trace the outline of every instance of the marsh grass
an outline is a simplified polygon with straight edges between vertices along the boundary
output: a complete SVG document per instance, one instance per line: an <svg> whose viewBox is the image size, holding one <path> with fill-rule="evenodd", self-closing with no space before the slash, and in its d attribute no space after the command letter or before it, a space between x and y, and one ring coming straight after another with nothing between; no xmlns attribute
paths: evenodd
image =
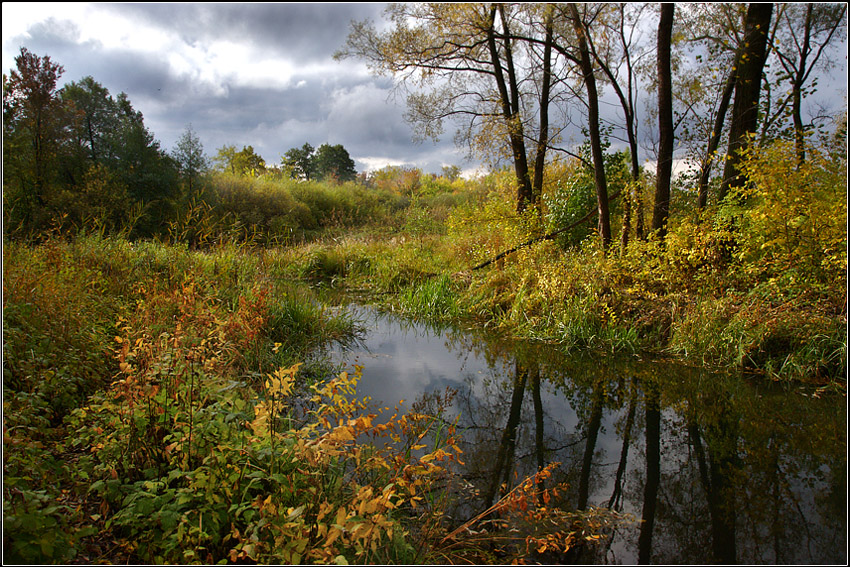
<svg viewBox="0 0 850 567"><path fill-rule="evenodd" d="M446 547L445 509L451 474L445 464L459 459L454 429L433 415L413 413L381 419L355 396L359 373L332 373L320 363L301 365L322 344L350 339L357 325L340 310L327 308L307 287L286 282L281 276L293 272L285 253L226 242L204 250L153 242L133 242L94 236L70 240L56 238L35 246L10 243L4 250L4 551L13 563L90 562L205 563L227 562L420 563L472 556L481 542L451 536L451 548ZM407 304L427 316L456 317L456 282L445 276L420 279ZM364 255L376 263L377 246L352 243L346 255ZM517 539L510 547L519 559L529 547ZM408 260L409 249L394 256L399 263ZM557 521L546 537L557 533Z"/></svg>
<svg viewBox="0 0 850 567"><path fill-rule="evenodd" d="M402 312L410 316L437 321L448 321L457 320L461 313L457 300L458 293L457 287L446 274L428 279L422 283L405 288L399 295L399 305Z"/></svg>

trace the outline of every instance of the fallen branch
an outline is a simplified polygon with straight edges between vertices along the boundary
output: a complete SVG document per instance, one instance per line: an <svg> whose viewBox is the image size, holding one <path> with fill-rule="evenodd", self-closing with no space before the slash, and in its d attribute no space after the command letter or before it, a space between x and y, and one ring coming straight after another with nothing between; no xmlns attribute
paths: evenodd
<svg viewBox="0 0 850 567"><path fill-rule="evenodd" d="M571 230L577 227L591 219L598 213L598 209L592 209L582 218L568 226L547 234L533 238L497 255L497 256L471 268L471 271L475 271L501 259L521 249L546 240L550 240L560 234ZM618 191L610 197L611 202L618 197L621 191Z"/></svg>

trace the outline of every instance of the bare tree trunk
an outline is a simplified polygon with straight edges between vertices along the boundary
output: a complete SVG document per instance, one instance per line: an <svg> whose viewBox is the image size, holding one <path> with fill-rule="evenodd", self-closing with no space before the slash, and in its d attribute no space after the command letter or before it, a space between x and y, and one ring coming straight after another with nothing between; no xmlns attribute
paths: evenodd
<svg viewBox="0 0 850 567"><path fill-rule="evenodd" d="M624 63L626 70L626 82L625 91L618 78L617 74L608 61L599 55L592 40L588 35L588 42L594 58L609 81L620 102L624 116L627 138L630 154L630 161L632 185L626 193L623 200L623 221L621 235L621 247L624 252L627 248L631 230L632 216L632 207L640 176L640 168L638 152L637 127L637 119L635 111L634 88L634 71L629 50L630 41L626 38L625 23L625 3L618 6L619 19L617 32L623 49L622 60L613 61L618 68ZM642 228L638 238L642 238Z"/></svg>
<svg viewBox="0 0 850 567"><path fill-rule="evenodd" d="M522 125L519 121L521 115L519 105L519 92L513 64L509 30L503 29L504 43L504 65L496 41L495 18L498 9L506 29L507 25L503 4L491 6L488 34L488 46L501 103L503 116L509 129L509 137L517 182L517 212L523 212L533 200L533 195L523 134ZM505 78L505 69L509 75Z"/></svg>
<svg viewBox="0 0 850 567"><path fill-rule="evenodd" d="M805 80L807 63L807 59L810 49L810 45L813 5L807 4L803 46L800 50L800 56L799 67L793 83L792 92L792 115L794 127L796 152L799 166L805 162L805 136L804 125L802 119L802 86Z"/></svg>
<svg viewBox="0 0 850 567"><path fill-rule="evenodd" d="M773 7L772 3L750 3L746 16L744 46L738 59L737 73L728 151L722 182L718 198L722 201L731 190L743 184L739 170L740 152L747 147L749 135L757 130L758 120L759 99L763 69L767 53L767 39Z"/></svg>
<svg viewBox="0 0 850 567"><path fill-rule="evenodd" d="M674 143L674 130L672 105L671 46L675 4L663 3L661 7L661 16L659 21L657 42L659 47L657 52L659 129L660 139L657 169L657 180L652 224L652 228L663 239L666 235L669 212L670 192Z"/></svg>
<svg viewBox="0 0 850 567"><path fill-rule="evenodd" d="M737 56L733 66L728 75L721 98L714 124L707 148L707 152L701 165L700 176L698 183L698 208L701 210L707 206L708 196L708 184L711 170L719 144L730 100L734 91L736 77L735 66L737 63Z"/></svg>
<svg viewBox="0 0 850 567"><path fill-rule="evenodd" d="M553 17L551 11L546 15L545 28L545 39L543 55L542 82L539 103L540 107L539 112L540 123L534 170L534 177L532 183L532 199L534 204L538 204L542 194L546 151L548 146L548 115L551 84L551 63L553 32Z"/></svg>
<svg viewBox="0 0 850 567"><path fill-rule="evenodd" d="M603 249L607 250L610 246L612 239L610 222L607 183L604 166L604 160L599 123L599 104L597 87L591 57L586 38L586 30L575 4L571 2L569 6L573 21L573 25L579 40L580 64L587 92L589 113L588 117L591 148L594 166L594 176L597 196L598 220L598 229Z"/></svg>

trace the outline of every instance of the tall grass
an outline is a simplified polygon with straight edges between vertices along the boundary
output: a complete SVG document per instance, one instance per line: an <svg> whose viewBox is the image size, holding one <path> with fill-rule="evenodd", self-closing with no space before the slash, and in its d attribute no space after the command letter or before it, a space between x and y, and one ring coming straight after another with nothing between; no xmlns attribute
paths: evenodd
<svg viewBox="0 0 850 567"><path fill-rule="evenodd" d="M84 561L175 563L261 562L273 563L419 563L477 553L477 545L446 529L444 492L449 472L442 462L456 460L458 453L453 428L442 428L429 452L419 443L441 419L415 414L378 420L355 395L359 373L312 376L298 363L320 344L352 335L353 322L320 304L308 290L280 281L287 268L284 253L226 243L199 252L183 246L95 237L49 240L36 247L12 243L4 249L4 503L4 551L10 561L25 563ZM408 305L427 313L454 316L452 280L440 277L420 282ZM540 499L535 483L527 483L502 504L524 515ZM541 511L548 520L540 535L544 540L570 526L569 515ZM388 441L383 445L356 442L366 438ZM451 552L442 543L452 540Z"/></svg>
<svg viewBox="0 0 850 567"><path fill-rule="evenodd" d="M436 276L423 282L407 287L399 294L399 304L402 312L410 316L437 321L450 321L455 320L461 315L461 309L457 300L458 295L457 287L447 275Z"/></svg>

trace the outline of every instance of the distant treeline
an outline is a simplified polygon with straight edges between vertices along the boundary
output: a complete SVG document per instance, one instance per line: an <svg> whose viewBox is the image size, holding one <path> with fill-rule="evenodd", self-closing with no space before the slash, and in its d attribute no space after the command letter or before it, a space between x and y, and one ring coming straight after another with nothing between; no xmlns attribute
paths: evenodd
<svg viewBox="0 0 850 567"><path fill-rule="evenodd" d="M132 238L160 238L198 244L220 238L274 242L300 237L333 224L356 225L396 211L407 203L413 191L420 189L422 172L414 168L391 166L376 172L359 174L347 150L341 145L322 144L316 149L308 143L286 152L280 164L270 165L248 145L240 149L226 144L209 159L197 134L189 124L172 151L166 151L146 126L142 113L134 109L125 92L114 98L106 88L90 76L58 88L64 69L49 56L39 56L22 47L15 68L3 77L3 206L4 234L7 238L37 240L50 231L121 233ZM444 168L445 188L450 192L461 171L455 166Z"/></svg>

